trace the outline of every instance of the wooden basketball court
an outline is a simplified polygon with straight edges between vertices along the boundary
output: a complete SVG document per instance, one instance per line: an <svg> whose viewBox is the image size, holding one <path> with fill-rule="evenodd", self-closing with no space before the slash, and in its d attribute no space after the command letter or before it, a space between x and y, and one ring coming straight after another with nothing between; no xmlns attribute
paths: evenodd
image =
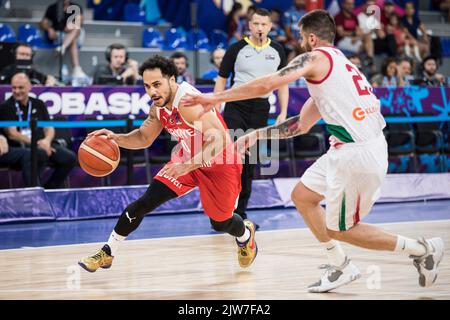
<svg viewBox="0 0 450 320"><path fill-rule="evenodd" d="M435 221L396 223L381 225L388 230L412 237L422 235L426 237L442 236L446 245L446 255L440 266L440 274L436 284L430 288L421 288L418 284L418 275L410 259L393 253L368 251L343 244L345 249L363 274L362 278L332 293L322 294L308 294L305 287L317 280L322 271L316 268L327 261L322 249L307 229L297 229L257 232L259 254L253 266L248 269L242 269L238 266L234 239L227 235L215 235L126 241L120 249L111 269L88 273L77 265L78 258L95 252L101 244L76 245L8 250L0 250L0 299L450 299L450 220Z"/></svg>

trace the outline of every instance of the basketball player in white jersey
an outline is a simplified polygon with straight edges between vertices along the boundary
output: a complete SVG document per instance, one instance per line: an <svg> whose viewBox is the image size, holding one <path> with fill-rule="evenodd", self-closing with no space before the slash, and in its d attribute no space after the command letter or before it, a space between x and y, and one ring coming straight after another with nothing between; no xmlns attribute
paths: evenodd
<svg viewBox="0 0 450 320"><path fill-rule="evenodd" d="M367 215L378 197L381 185L387 172L388 163L387 144L382 132L385 122L380 112L380 104L367 80L349 60L337 49L332 46L335 34L335 23L329 13L323 10L315 10L302 17L299 23L302 37L302 45L307 52L295 58L288 66L276 73L256 79L239 87L214 94L185 96L181 103L185 105L202 103L205 111L222 102L248 99L276 89L301 77L306 78L310 97L303 106L299 115L277 125L256 130L237 141L241 153L259 139L278 139L292 137L307 132L322 117L331 135L329 151L315 162L304 174L292 193L292 199L311 231L326 250L330 262L320 280L307 288L311 292L326 292L359 278L361 274L344 252L339 241L343 241L363 248L397 252L410 256L419 273L419 284L424 287L432 285L437 277L439 264L443 257L444 245L441 238L415 240L398 235L391 234L376 226L360 223L360 219ZM326 201L325 211L319 204L324 197Z"/></svg>

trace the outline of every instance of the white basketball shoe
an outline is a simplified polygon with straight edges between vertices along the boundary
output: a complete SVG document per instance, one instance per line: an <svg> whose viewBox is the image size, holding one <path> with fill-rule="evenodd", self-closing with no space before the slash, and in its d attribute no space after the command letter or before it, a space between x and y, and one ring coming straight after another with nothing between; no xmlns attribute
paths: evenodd
<svg viewBox="0 0 450 320"><path fill-rule="evenodd" d="M319 266L319 269L325 269L325 271L322 275L320 280L313 284L308 287L308 292L315 293L321 293L330 291L355 280L360 278L361 274L356 266L346 257L345 262L340 266L335 266L328 264Z"/></svg>
<svg viewBox="0 0 450 320"><path fill-rule="evenodd" d="M419 282L420 286L425 287L432 286L430 285L434 284L438 276L438 267L444 255L444 243L442 239L437 237L436 238L426 239L422 237L418 239L419 243L425 246L427 252L422 256L409 256L413 259L413 263L419 273Z"/></svg>

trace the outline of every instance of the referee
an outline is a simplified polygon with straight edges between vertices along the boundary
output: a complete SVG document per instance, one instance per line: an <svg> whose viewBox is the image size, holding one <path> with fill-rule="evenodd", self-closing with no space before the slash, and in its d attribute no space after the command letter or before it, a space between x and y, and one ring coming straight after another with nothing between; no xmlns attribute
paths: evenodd
<svg viewBox="0 0 450 320"><path fill-rule="evenodd" d="M268 34L272 28L272 24L269 11L265 9L256 9L249 20L250 37L246 37L230 46L226 52L220 67L219 74L216 80L214 92L220 92L225 90L227 80L231 74L231 86L236 87L262 76L273 73L286 66L286 57L282 45L268 38ZM256 129L266 126L268 121L270 105L268 98L270 94L258 98L226 103L224 111L224 119L229 129L241 129L245 132L250 129ZM247 219L246 210L251 193L254 165L249 163L250 158L246 157L242 173L242 189L235 213L239 214L243 219ZM281 111L276 121L281 122L286 119L289 94L288 85L278 89L278 100L280 104Z"/></svg>

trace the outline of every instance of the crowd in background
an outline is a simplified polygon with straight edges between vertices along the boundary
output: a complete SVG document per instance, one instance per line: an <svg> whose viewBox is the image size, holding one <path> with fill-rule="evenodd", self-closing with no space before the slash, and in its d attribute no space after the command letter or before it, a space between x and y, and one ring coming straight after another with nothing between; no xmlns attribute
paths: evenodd
<svg viewBox="0 0 450 320"><path fill-rule="evenodd" d="M337 31L335 46L354 61L373 86L446 85L446 77L438 73L438 68L442 62L439 39L428 34L426 25L420 20L414 2L405 1L403 7L389 0L381 1L367 0L363 6L355 8L355 0L341 0L338 8L328 8L335 11L335 19ZM74 78L87 77L80 65L78 52L83 31L83 8L74 2L66 0L49 5L39 25L47 40L57 44L56 49L57 53L64 54L67 50L70 54ZM127 47L119 43L112 43L106 50L105 55L107 63L98 65L94 73L89 76L91 84L128 85L140 84L137 68L138 62L128 57ZM269 37L282 45L289 61L302 52L300 34L298 23L306 11L305 0L293 0L290 8L283 12L274 7L271 11L271 18L273 25ZM9 83L14 73L26 71L32 83L46 85L64 84L65 80L39 72L38 67L32 65L33 50L28 44L20 44L15 49L16 63L0 70L0 83ZM244 6L244 1L235 1L226 18L227 32L229 44L234 43L249 35L248 21L257 6L253 4L249 6ZM183 52L175 52L172 56L180 72L179 80L183 79L191 83L197 82L201 84L213 84L223 56L225 52L221 50L214 50L211 54L211 69L200 75L193 75L188 72L188 58ZM73 4L80 8L80 17L72 27L69 14L59 14ZM436 8L447 13L449 1L439 1L434 4ZM372 7L381 3L380 16L372 14ZM300 79L291 85L300 86L304 85L304 81Z"/></svg>

